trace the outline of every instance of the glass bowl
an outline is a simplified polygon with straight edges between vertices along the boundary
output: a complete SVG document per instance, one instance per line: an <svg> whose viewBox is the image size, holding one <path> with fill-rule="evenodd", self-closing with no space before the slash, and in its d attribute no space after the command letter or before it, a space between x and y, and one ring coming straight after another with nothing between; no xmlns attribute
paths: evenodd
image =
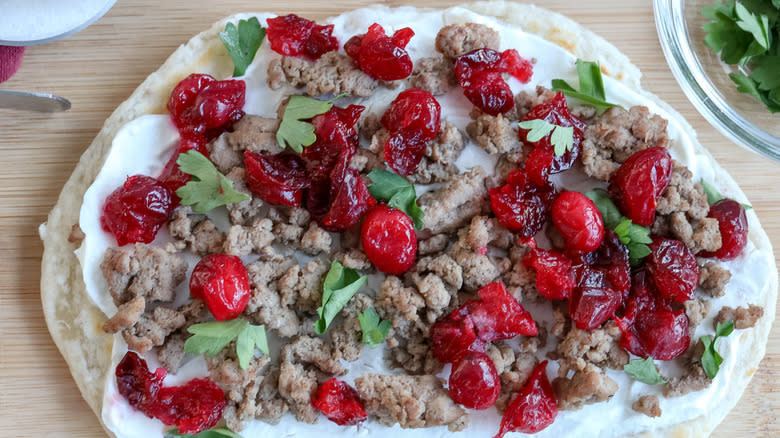
<svg viewBox="0 0 780 438"><path fill-rule="evenodd" d="M655 19L661 45L670 68L687 97L701 114L715 127L737 144L780 162L780 113L774 115L760 102L751 96L737 91L736 84L729 78L728 73L739 71L737 67L725 64L703 42L706 35L701 26L708 21L700 12L703 7L712 6L716 0L654 0Z"/></svg>

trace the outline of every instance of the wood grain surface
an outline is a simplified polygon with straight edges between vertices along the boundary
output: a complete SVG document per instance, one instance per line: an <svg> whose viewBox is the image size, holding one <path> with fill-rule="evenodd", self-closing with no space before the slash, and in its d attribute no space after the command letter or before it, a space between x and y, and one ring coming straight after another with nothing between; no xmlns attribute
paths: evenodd
<svg viewBox="0 0 780 438"><path fill-rule="evenodd" d="M104 437L96 417L81 398L63 360L49 336L41 310L39 292L41 245L37 232L82 153L102 126L104 120L148 74L154 71L176 47L218 19L235 12L268 10L280 13L295 12L318 20L368 3L347 0L309 1L120 0L108 14L91 27L63 41L28 48L20 71L10 80L0 85L1 89L52 92L72 100L73 108L68 112L49 115L0 110L0 305L0 437ZM644 74L644 87L664 99L682 113L698 131L701 141L733 176L747 194L777 250L780 240L780 167L775 163L739 148L706 123L686 99L667 66L658 42L650 0L606 0L602 1L552 0L537 4L568 15L608 39L629 56ZM775 322L765 359L736 409L715 432L715 437L780 437L780 330ZM448 6L450 1L426 1L419 6ZM389 1L390 5L406 3Z"/></svg>

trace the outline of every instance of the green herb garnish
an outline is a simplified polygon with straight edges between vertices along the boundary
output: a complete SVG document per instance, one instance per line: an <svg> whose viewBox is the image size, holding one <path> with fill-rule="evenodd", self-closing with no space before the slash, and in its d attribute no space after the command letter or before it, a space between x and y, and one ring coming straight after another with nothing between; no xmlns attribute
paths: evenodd
<svg viewBox="0 0 780 438"><path fill-rule="evenodd" d="M234 68L233 77L245 75L246 70L254 58L265 37L265 29L261 26L257 17L252 17L248 20L240 20L238 26L230 22L226 24L225 30L219 33L220 38L234 62Z"/></svg>
<svg viewBox="0 0 780 438"><path fill-rule="evenodd" d="M529 142L537 142L546 136L551 133L550 138L550 143L554 148L554 155L561 156L568 150L573 150L574 127L566 127L550 123L542 119L536 119L518 123L521 129L531 130L527 133L526 137Z"/></svg>
<svg viewBox="0 0 780 438"><path fill-rule="evenodd" d="M649 357L645 359L634 359L628 364L624 365L624 371L635 380L648 384L653 385L669 382L668 380L659 374L653 359Z"/></svg>
<svg viewBox="0 0 780 438"><path fill-rule="evenodd" d="M560 79L552 79L552 89L555 91L561 91L567 96L578 99L595 108L600 113L611 107L620 106L606 101L606 97L601 70L599 64L592 62L588 62L578 59L576 65L579 80L580 90L578 91L565 81Z"/></svg>
<svg viewBox="0 0 780 438"><path fill-rule="evenodd" d="M233 182L219 172L212 162L202 154L194 149L178 155L177 163L181 171L192 176L188 183L176 190L176 194L180 197L182 205L191 205L195 213L204 213L220 206L239 202L250 199L249 196L233 189Z"/></svg>
<svg viewBox="0 0 780 438"><path fill-rule="evenodd" d="M391 327L390 321L381 321L377 313L374 308L368 308L362 313L358 313L359 322L361 327L363 344L369 345L372 349L383 342Z"/></svg>
<svg viewBox="0 0 780 438"><path fill-rule="evenodd" d="M322 306L317 309L319 320L315 322L315 332L318 334L324 334L332 321L338 313L349 301L352 297L362 286L368 277L359 275L354 269L344 267L338 260L334 260L328 273L327 274L323 283Z"/></svg>
<svg viewBox="0 0 780 438"><path fill-rule="evenodd" d="M281 147L288 146L296 152L301 153L304 147L313 144L316 140L315 130L313 125L307 121L318 115L326 113L333 106L333 102L344 95L337 96L333 99L324 101L305 96L295 95L290 97L289 101L286 107L279 127L276 134L277 141Z"/></svg>
<svg viewBox="0 0 780 438"><path fill-rule="evenodd" d="M734 331L734 321L725 321L727 322L717 324L715 337L713 338L707 335L700 338L704 347L704 351L702 355L701 362L703 368L708 378L714 379L723 361L723 359L717 350L717 340L728 335Z"/></svg>
<svg viewBox="0 0 780 438"><path fill-rule="evenodd" d="M214 428L202 431L195 435L183 433L179 433L177 428L172 429L165 432L164 438L235 438L242 438L240 435L224 427L217 428Z"/></svg>
<svg viewBox="0 0 780 438"><path fill-rule="evenodd" d="M728 0L724 3L716 2L713 6L703 8L701 12L710 21L702 26L707 34L703 42L727 64L740 66L742 71L728 74L739 91L751 95L763 103L773 114L780 111L780 40L780 0L743 0L739 2Z"/></svg>
<svg viewBox="0 0 780 438"><path fill-rule="evenodd" d="M647 245L653 241L649 236L649 228L635 224L628 218L622 216L618 209L609 196L608 191L601 189L596 189L584 194L593 201L601 214L603 220L606 227L611 229L615 232L622 243L626 245L629 251L630 263L634 266L638 265L641 259L649 255L651 251Z"/></svg>
<svg viewBox="0 0 780 438"><path fill-rule="evenodd" d="M376 168L371 171L367 177L373 182L369 189L370 194L376 199L386 201L388 206L401 210L409 216L413 220L415 229L422 229L424 213L417 203L417 198L414 185L401 176L387 170Z"/></svg>
<svg viewBox="0 0 780 438"><path fill-rule="evenodd" d="M185 340L184 352L194 354L205 354L210 358L217 354L234 339L236 339L236 353L239 360L239 364L242 369L247 369L250 360L254 353L256 348L267 355L269 351L264 326L255 326L243 319L235 319L227 321L217 321L191 325L187 330L194 335Z"/></svg>

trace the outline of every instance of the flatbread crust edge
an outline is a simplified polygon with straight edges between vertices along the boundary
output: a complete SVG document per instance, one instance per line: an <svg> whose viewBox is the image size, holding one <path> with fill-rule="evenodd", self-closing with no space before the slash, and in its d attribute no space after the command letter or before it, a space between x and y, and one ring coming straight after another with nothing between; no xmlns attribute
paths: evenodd
<svg viewBox="0 0 780 438"><path fill-rule="evenodd" d="M84 193L94 180L102 165L115 135L124 124L142 115L166 112L165 107L171 90L181 79L194 72L207 73L219 78L229 78L233 65L218 36L227 21L234 21L238 16L232 16L218 22L177 49L156 72L152 73L110 116L90 146L83 154L73 173L64 186L57 203L40 229L44 246L41 274L41 296L45 318L50 332L83 396L102 424L102 396L105 379L111 376L110 362L114 336L103 333L102 324L107 318L88 297L73 243L67 241L73 225L78 223L80 207ZM565 16L531 5L498 1L490 1L461 5L468 9L521 27L561 46L580 58L599 61L605 73L623 82L660 106L682 124L687 135L693 140L696 153L702 155L712 163L717 185L726 188L738 198L745 199L745 195L729 175L698 142L692 128L675 110L652 94L640 90L641 72L615 46ZM709 435L738 401L764 354L771 325L774 320L777 295L777 272L775 268L765 284L764 302L755 303L765 308L764 315L753 329L738 332L744 339L745 350L735 368L738 372L725 390L729 398L694 420L647 433L641 436L700 437ZM749 238L760 249L772 250L769 238L760 226L756 214L749 210L751 227Z"/></svg>

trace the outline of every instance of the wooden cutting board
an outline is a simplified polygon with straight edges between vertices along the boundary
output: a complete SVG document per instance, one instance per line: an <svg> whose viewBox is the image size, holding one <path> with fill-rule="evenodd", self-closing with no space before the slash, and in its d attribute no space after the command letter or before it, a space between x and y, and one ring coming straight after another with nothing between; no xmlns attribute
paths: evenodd
<svg viewBox="0 0 780 438"><path fill-rule="evenodd" d="M105 437L97 420L79 394L63 360L49 336L42 315L39 294L41 244L36 233L79 158L115 107L149 74L155 70L176 47L217 20L234 12L268 10L280 13L294 12L317 20L367 3L353 0L317 1L223 1L191 0L184 2L152 0L120 0L104 18L75 36L50 44L28 48L21 70L0 89L54 92L73 101L73 109L65 113L48 115L0 110L0 262L0 437ZM660 50L649 0L605 0L601 1L553 0L539 4L570 16L618 46L645 73L644 86L679 110L697 130L702 142L744 189L774 244L780 244L780 166L737 147L712 128L691 106L673 78ZM766 356L738 407L713 434L717 437L780 437L780 357L780 332L776 326L771 335ZM447 6L448 1L426 1L418 6ZM383 4L397 5L405 2L388 1Z"/></svg>

